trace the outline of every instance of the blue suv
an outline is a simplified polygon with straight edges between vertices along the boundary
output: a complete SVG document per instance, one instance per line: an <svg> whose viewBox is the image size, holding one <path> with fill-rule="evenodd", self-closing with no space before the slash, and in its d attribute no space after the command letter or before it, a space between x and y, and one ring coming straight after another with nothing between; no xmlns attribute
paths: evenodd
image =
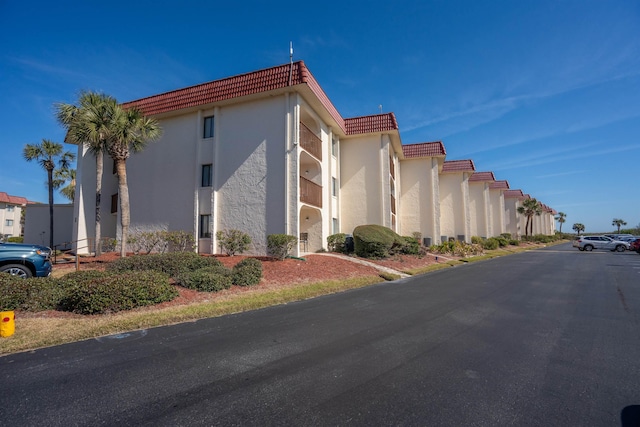
<svg viewBox="0 0 640 427"><path fill-rule="evenodd" d="M47 277L51 274L52 266L50 259L51 253L51 249L45 246L25 244L9 243L0 243L0 272L4 272L24 278L34 277Z"/></svg>

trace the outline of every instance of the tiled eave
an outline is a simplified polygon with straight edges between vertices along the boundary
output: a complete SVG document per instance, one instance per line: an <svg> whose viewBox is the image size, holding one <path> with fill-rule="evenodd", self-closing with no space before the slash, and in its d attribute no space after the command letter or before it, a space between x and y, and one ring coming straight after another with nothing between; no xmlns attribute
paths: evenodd
<svg viewBox="0 0 640 427"><path fill-rule="evenodd" d="M186 111L216 104L223 104L227 101L260 95L270 92L283 93L290 89L300 90L303 95L310 93L315 97L315 101L321 105L333 122L342 132L346 133L344 120L338 112L302 60L291 64L287 64L196 85L124 103L124 108L137 106L145 115L161 115L182 110Z"/></svg>
<svg viewBox="0 0 640 427"><path fill-rule="evenodd" d="M526 197L525 196L522 191L523 190L518 189L516 190L508 190L504 192L504 197L507 198L514 198L523 199Z"/></svg>
<svg viewBox="0 0 640 427"><path fill-rule="evenodd" d="M490 184L490 189L496 189L507 190L510 188L507 180L501 180L499 181L495 181Z"/></svg>
<svg viewBox="0 0 640 427"><path fill-rule="evenodd" d="M494 172L474 172L472 176L469 178L469 182L493 182L495 181L495 177L493 173Z"/></svg>
<svg viewBox="0 0 640 427"><path fill-rule="evenodd" d="M8 204L24 206L29 202L26 198L17 196L13 196L9 195L5 192L0 192L0 203L8 203Z"/></svg>
<svg viewBox="0 0 640 427"><path fill-rule="evenodd" d="M404 144L402 147L403 153L405 158L413 158L436 157L446 157L446 151L444 145L441 141L435 141L433 142L429 142L410 144Z"/></svg>
<svg viewBox="0 0 640 427"><path fill-rule="evenodd" d="M475 172L475 166L472 160L468 159L469 160L462 160L444 161L442 169L442 173L447 173L470 172Z"/></svg>

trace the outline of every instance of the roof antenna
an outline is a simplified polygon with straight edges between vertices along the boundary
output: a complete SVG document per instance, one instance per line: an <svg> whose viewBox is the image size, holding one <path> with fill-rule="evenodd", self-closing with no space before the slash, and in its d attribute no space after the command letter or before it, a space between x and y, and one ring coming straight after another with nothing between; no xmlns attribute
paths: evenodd
<svg viewBox="0 0 640 427"><path fill-rule="evenodd" d="M381 115L382 113L382 111L383 107L381 103L378 107L380 112Z"/></svg>
<svg viewBox="0 0 640 427"><path fill-rule="evenodd" d="M290 41L290 66L289 81L288 86L290 86L292 85L292 81L293 63L293 52L294 52L293 48L292 41Z"/></svg>

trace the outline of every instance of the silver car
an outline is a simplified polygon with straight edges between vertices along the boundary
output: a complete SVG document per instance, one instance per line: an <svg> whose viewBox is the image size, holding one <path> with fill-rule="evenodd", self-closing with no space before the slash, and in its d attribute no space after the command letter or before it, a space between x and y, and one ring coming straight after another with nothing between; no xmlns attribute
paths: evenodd
<svg viewBox="0 0 640 427"><path fill-rule="evenodd" d="M606 236L578 236L573 242L573 247L577 247L581 251L591 251L594 249L609 249L607 250L622 252L629 249L630 243L612 239Z"/></svg>

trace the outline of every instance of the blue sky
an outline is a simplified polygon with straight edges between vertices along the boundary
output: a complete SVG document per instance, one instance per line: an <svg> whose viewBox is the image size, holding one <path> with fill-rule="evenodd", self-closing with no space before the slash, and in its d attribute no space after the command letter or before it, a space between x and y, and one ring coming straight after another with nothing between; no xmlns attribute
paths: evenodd
<svg viewBox="0 0 640 427"><path fill-rule="evenodd" d="M156 1L60 2L0 0L0 106L1 134L0 191L46 203L45 171L21 158L24 145L47 139L62 142L65 132L55 121L52 104L59 102L75 103L80 89L103 91L123 102L195 84L285 63L289 61L289 41L294 44L294 59L304 61L344 118L393 110L398 120L402 141L408 143L443 140L449 160L472 158L478 171L493 171L498 179L507 179L513 189L520 189L567 216L564 231L579 221L591 232L612 230L611 219L620 217L633 227L640 223L640 200L636 172L640 151L640 2L633 0L592 1L588 0L420 1L264 2ZM55 202L65 203L65 198L56 194Z"/></svg>

